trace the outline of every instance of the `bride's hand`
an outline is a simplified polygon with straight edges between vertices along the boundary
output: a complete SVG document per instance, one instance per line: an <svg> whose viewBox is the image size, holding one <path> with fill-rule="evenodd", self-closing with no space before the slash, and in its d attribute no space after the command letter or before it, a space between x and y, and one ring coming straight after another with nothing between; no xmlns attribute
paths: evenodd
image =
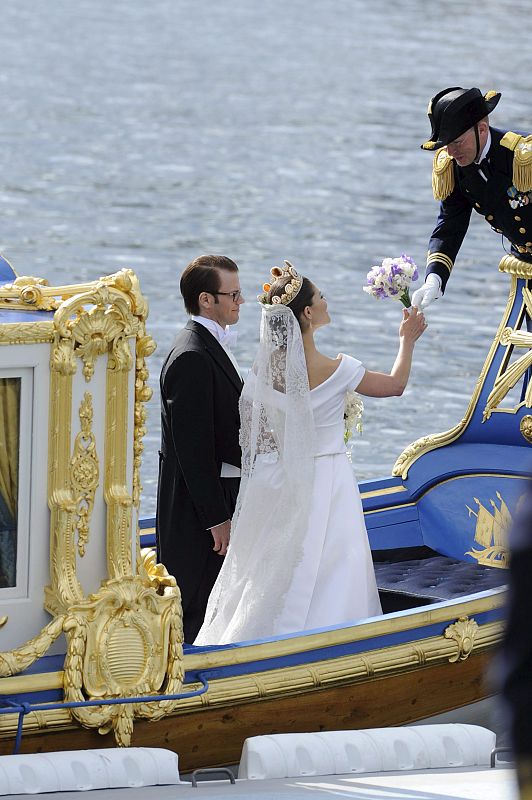
<svg viewBox="0 0 532 800"><path fill-rule="evenodd" d="M412 344L423 334L427 327L427 323L423 314L417 307L413 306L409 312L407 309L403 309L403 318L399 330L399 337Z"/></svg>

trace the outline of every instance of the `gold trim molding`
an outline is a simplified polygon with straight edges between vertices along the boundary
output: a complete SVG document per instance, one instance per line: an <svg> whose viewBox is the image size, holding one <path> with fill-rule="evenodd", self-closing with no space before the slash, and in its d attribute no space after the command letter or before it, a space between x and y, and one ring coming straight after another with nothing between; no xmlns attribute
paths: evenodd
<svg viewBox="0 0 532 800"><path fill-rule="evenodd" d="M54 330L52 321L42 321L36 322L29 320L28 322L12 323L3 323L0 326L0 345L30 344L39 343L48 343L53 341Z"/></svg>
<svg viewBox="0 0 532 800"><path fill-rule="evenodd" d="M381 679L432 665L461 662L470 656L494 649L500 641L503 630L503 622L494 622L479 626L474 619L463 617L447 627L441 635L399 645L298 666L275 669L264 672L210 680L207 694L181 699L170 716L174 718L182 714L200 712L205 709L229 707L237 704L281 697L324 688L362 683L372 677ZM67 711L52 711L48 712L31 713L24 718L24 731L29 732L45 731L50 728L73 726ZM18 720L17 714L0 715L0 737L13 736ZM185 669L190 670L200 656L189 655L184 658ZM199 684L187 684L187 690L199 688Z"/></svg>

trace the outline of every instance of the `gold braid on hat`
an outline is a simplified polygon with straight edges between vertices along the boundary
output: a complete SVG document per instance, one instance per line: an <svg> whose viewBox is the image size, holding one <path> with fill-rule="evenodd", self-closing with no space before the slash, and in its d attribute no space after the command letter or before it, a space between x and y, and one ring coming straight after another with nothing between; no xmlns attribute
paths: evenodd
<svg viewBox="0 0 532 800"><path fill-rule="evenodd" d="M276 266L271 269L271 274L275 280L283 278L289 277L290 281L284 286L283 293L279 296L276 295L271 298L271 304L278 304L289 305L295 298L302 287L303 279L288 260L284 260L284 267L280 268ZM259 301L266 305L267 302L267 294L271 288L271 284L265 283L262 288L266 294L259 296Z"/></svg>

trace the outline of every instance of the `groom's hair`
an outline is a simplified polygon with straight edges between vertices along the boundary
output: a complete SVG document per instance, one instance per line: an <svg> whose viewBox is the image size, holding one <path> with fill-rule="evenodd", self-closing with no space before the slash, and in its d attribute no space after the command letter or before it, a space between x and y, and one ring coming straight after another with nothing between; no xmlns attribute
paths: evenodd
<svg viewBox="0 0 532 800"><path fill-rule="evenodd" d="M217 255L201 255L188 264L181 276L180 283L180 289L187 313L198 316L200 312L199 303L199 295L203 292L214 294L220 290L220 269L232 272L238 272L238 268L235 262L225 256Z"/></svg>

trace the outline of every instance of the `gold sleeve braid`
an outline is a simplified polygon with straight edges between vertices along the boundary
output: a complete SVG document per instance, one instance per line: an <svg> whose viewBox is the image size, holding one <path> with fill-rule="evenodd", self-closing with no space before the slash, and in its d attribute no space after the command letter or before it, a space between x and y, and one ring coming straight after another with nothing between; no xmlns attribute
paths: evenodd
<svg viewBox="0 0 532 800"><path fill-rule="evenodd" d="M532 135L525 137L510 131L505 134L501 140L501 145L514 152L513 166L513 183L516 189L521 192L528 192L532 190Z"/></svg>
<svg viewBox="0 0 532 800"><path fill-rule="evenodd" d="M453 158L448 154L446 146L437 150L433 160L432 181L432 187L435 200L444 200L452 193L455 183L454 179Z"/></svg>
<svg viewBox="0 0 532 800"><path fill-rule="evenodd" d="M450 257L444 253L440 252L429 252L427 256L427 260L426 264L427 268L431 263L435 262L439 262L443 264L449 271L450 274L454 265L454 263Z"/></svg>

